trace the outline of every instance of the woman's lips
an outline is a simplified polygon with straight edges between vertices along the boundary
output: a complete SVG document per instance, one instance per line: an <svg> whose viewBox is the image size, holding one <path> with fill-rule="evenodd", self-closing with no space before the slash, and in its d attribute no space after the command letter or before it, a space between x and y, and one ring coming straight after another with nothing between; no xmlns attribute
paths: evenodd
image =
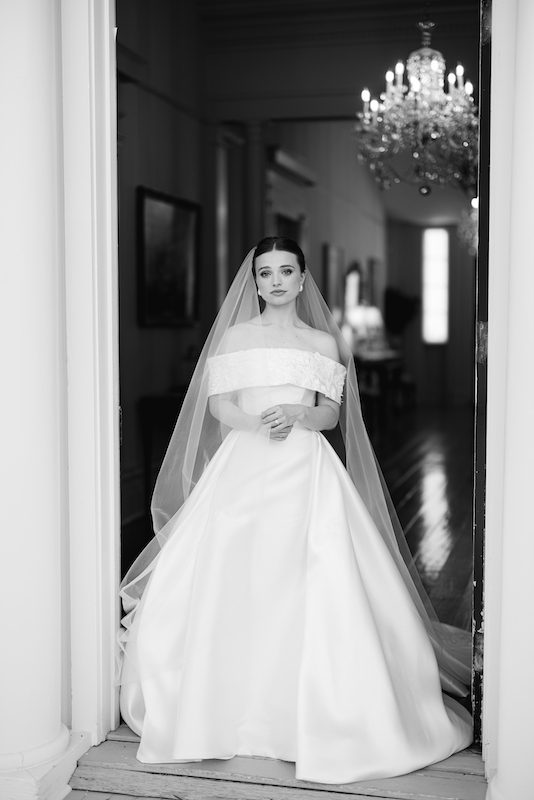
<svg viewBox="0 0 534 800"><path fill-rule="evenodd" d="M285 290L274 290L270 293L276 295L284 294L285 292Z"/></svg>

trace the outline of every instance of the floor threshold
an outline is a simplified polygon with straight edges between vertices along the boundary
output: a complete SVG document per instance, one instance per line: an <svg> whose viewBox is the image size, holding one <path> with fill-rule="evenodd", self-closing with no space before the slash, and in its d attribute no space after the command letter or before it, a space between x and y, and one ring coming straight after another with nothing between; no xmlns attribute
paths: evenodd
<svg viewBox="0 0 534 800"><path fill-rule="evenodd" d="M162 798L170 800L362 800L366 798L389 800L484 800L487 787L480 753L473 749L465 750L439 763L407 775L392 778L337 785L319 784L296 780L294 764L273 759L239 756L226 761L215 760L177 764L143 764L135 758L139 739L128 727L123 725L108 736L107 741L87 752L81 759L71 780L72 800L155 800Z"/></svg>

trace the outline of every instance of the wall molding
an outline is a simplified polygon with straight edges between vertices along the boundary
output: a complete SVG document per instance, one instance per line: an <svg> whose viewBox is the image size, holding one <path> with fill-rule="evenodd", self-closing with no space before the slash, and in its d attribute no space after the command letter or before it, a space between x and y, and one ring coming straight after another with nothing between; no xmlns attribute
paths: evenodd
<svg viewBox="0 0 534 800"><path fill-rule="evenodd" d="M72 793L68 783L81 756L91 748L91 735L86 732L72 732L69 738L69 742L65 751L61 756L44 763L0 774L0 796L12 800L62 800Z"/></svg>
<svg viewBox="0 0 534 800"><path fill-rule="evenodd" d="M70 610L72 701L72 729L90 732L92 744L100 743L119 720L117 691L114 685L115 669L115 636L119 626L120 528L119 448L117 182L115 19L114 0L61 0L61 43L63 110L63 172L65 244L68 422L70 570Z"/></svg>
<svg viewBox="0 0 534 800"><path fill-rule="evenodd" d="M290 154L277 146L273 146L269 148L269 163L272 170L277 173L300 186L311 187L317 183L317 176L315 172L300 160Z"/></svg>
<svg viewBox="0 0 534 800"><path fill-rule="evenodd" d="M200 7L202 24L210 47L215 50L275 50L289 46L293 49L317 45L330 46L375 42L406 42L408 47L413 43L413 49L419 47L420 38L416 26L421 17L421 4L414 2L406 4L384 0L358 4L341 0L292 0L291 4L284 0L255 0L254 5L248 0L201 0ZM436 44L440 50L446 43L470 36L468 30L473 25L478 26L479 10L477 0L465 0L432 9L432 19L437 25Z"/></svg>

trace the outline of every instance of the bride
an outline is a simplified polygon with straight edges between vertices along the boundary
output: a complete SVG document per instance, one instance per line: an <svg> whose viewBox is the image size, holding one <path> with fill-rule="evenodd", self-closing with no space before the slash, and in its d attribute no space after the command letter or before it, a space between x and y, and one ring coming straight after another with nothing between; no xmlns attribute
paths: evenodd
<svg viewBox="0 0 534 800"><path fill-rule="evenodd" d="M450 694L466 695L470 672L460 636L439 624L417 575L362 421L353 358L306 268L303 253L293 240L274 237L262 240L243 262L203 349L156 484L152 506L156 536L127 573L121 591L125 613L121 636L121 710L124 721L141 736L137 759L146 763L232 758L236 754L295 761L297 779L337 784L406 773L443 759L471 744L471 717ZM346 469L321 433L339 423L344 439Z"/></svg>

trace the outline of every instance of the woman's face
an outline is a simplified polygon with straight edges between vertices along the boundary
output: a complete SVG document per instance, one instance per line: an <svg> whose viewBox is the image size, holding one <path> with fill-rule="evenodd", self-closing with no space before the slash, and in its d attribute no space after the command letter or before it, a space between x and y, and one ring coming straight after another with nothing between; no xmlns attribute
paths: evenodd
<svg viewBox="0 0 534 800"><path fill-rule="evenodd" d="M255 259L256 281L260 294L268 305L281 306L294 301L298 295L305 276L301 272L296 256L286 251L274 250L260 255Z"/></svg>

